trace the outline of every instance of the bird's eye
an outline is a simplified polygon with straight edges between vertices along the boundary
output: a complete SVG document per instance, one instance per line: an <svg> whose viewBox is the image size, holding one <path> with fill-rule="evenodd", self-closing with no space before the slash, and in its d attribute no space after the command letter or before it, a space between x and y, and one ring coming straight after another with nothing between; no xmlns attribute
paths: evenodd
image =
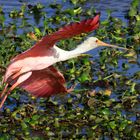
<svg viewBox="0 0 140 140"><path fill-rule="evenodd" d="M99 40L94 41L97 43L98 41Z"/></svg>

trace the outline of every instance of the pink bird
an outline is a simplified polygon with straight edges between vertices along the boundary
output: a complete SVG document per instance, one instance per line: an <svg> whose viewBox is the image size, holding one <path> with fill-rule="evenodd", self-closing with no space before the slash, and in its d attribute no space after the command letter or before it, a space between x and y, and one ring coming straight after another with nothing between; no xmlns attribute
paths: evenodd
<svg viewBox="0 0 140 140"><path fill-rule="evenodd" d="M99 26L99 19L100 15L98 14L93 18L79 22L78 22L65 26L57 31L51 34L52 35L47 35L44 37L39 41L31 48L24 52L18 55L13 59L11 61L7 69L3 79L3 83L5 84L5 87L2 92L0 96L1 99L0 108L2 107L7 97L11 92L11 91L17 87L21 87L35 96L40 97L47 97L55 94L62 93L68 93L72 90L71 89L67 89L64 85L66 83L62 73L61 73L53 66L52 65L58 62L67 60L78 56L82 53L86 52L100 46L105 46L119 48L119 47L113 45L107 44L94 37L90 37L82 43L78 45L76 49L70 51L66 51L59 48L55 45L56 42L61 40L62 39L66 39L82 33L87 33L92 31L98 28ZM12 86L9 89L8 86Z"/></svg>

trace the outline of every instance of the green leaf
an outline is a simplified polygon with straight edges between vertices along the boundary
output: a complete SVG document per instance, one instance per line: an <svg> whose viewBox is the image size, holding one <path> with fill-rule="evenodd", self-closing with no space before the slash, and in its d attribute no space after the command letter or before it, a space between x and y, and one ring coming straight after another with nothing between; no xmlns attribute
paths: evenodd
<svg viewBox="0 0 140 140"><path fill-rule="evenodd" d="M23 122L21 124L23 130L26 130L24 129L28 128L27 124Z"/></svg>
<svg viewBox="0 0 140 140"><path fill-rule="evenodd" d="M39 28L35 27L34 26L35 34L38 36L42 36L42 34Z"/></svg>
<svg viewBox="0 0 140 140"><path fill-rule="evenodd" d="M119 130L122 131L126 128L127 124L127 121L122 121L120 125L119 126Z"/></svg>
<svg viewBox="0 0 140 140"><path fill-rule="evenodd" d="M110 112L109 108L106 108L102 110L102 113L105 115L109 115L110 113Z"/></svg>
<svg viewBox="0 0 140 140"><path fill-rule="evenodd" d="M110 123L109 121L109 126L113 129L115 129L117 125L116 125L115 121L111 121Z"/></svg>
<svg viewBox="0 0 140 140"><path fill-rule="evenodd" d="M89 73L85 72L83 73L82 74L78 79L81 83L88 81L89 81L89 76L90 78Z"/></svg>

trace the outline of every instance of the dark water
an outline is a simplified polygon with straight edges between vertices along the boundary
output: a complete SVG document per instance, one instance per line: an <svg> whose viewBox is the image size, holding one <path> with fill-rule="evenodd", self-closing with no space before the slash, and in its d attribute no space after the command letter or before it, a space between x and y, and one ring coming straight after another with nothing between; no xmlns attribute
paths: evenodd
<svg viewBox="0 0 140 140"><path fill-rule="evenodd" d="M95 8L97 12L101 12L101 20L103 20L107 18L107 10L111 10L113 16L120 18L127 24L127 20L124 17L124 16L127 12L128 11L130 6L131 0L122 0L124 1L118 0L109 1L103 0L88 0L85 4L81 4L82 9L91 9ZM43 9L45 13L46 11L47 17L51 17L54 13L54 9L50 8L49 5L52 4L57 4L55 3L62 5L62 10L66 9L71 7L73 5L67 0L40 0L36 1L32 0L0 0L0 7L1 5L3 9L5 14L6 20L6 24L8 24L11 22L11 18L9 18L9 12L15 9L19 11L21 7L23 4L30 5L35 5L38 3L40 3L44 5L46 7ZM41 22L38 24L37 25L33 17L34 16L27 16L29 19L29 23L33 25L41 26L42 24L42 22ZM20 26L21 25L21 21L19 20L16 24ZM22 32L19 28L18 33L21 34L22 34ZM32 31L32 29L30 29L28 30ZM85 16L84 18L86 18Z"/></svg>
<svg viewBox="0 0 140 140"><path fill-rule="evenodd" d="M120 18L124 20L124 16L129 8L131 1L132 0L113 0L109 1L105 0L88 0L88 2L84 5L80 5L84 8L88 8L95 7L96 10L101 12L101 19L105 19L107 16L106 10L111 9L112 13L113 11L112 15ZM10 11L14 9L18 9L18 11L23 3L30 4L32 4L33 5L37 3L41 3L45 6L46 6L52 3L58 3L64 6L63 7L63 8L67 8L70 7L69 1L65 0L34 0L4 0L0 0L0 6L2 6L5 12L5 13L9 13ZM50 14L52 14L53 10L52 12L51 9L46 9L44 10ZM8 15L7 16L8 18Z"/></svg>
<svg viewBox="0 0 140 140"><path fill-rule="evenodd" d="M87 5L81 5L81 7L85 9L93 7L95 7L96 10L101 12L101 20L105 20L107 17L107 10L110 10L111 8L112 15L113 17L117 17L121 19L127 24L127 19L125 19L125 15L129 9L131 1L132 0L86 0L89 1L85 4ZM53 3L58 3L64 6L62 7L65 9L71 6L67 0L40 0L36 1L32 0L0 0L0 6L2 6L6 17L6 23L9 24L11 20L10 20L9 16L9 12L13 10L14 9L20 10L20 8L23 4L23 3L35 5L35 4L40 2L41 3L46 7L50 4ZM124 73L127 75L133 75L137 70L138 72L140 68L139 65L135 64L129 64L129 69ZM88 52L94 56L94 59L99 58L99 52L101 48ZM47 8L43 10L46 12L47 12L48 15L53 15L53 9L49 8ZM29 22L34 25L36 25L36 24L32 17L29 17ZM126 60L121 59L120 61L119 59L119 65L121 66ZM120 72L124 71L120 68L122 67L118 67L116 71ZM134 116L131 118L133 122L134 121L136 120L136 117ZM116 94L112 94L112 98L115 98ZM80 108L82 108L82 105L79 105ZM25 99L26 99L26 97L22 97ZM140 58L138 55L139 59L138 57L140 63L139 58ZM17 23L20 24L20 23L21 22ZM126 114L126 112L123 113Z"/></svg>

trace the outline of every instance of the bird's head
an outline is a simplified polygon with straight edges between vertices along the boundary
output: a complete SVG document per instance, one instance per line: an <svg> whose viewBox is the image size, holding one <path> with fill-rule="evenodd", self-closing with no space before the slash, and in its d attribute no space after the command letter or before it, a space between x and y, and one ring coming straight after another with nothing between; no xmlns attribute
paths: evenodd
<svg viewBox="0 0 140 140"><path fill-rule="evenodd" d="M95 37L89 37L86 41L86 43L88 43L90 47L90 49L95 49L93 48L102 47L100 46L105 47L109 47L121 49L128 50L127 48L117 47L119 46L109 44L102 41Z"/></svg>

